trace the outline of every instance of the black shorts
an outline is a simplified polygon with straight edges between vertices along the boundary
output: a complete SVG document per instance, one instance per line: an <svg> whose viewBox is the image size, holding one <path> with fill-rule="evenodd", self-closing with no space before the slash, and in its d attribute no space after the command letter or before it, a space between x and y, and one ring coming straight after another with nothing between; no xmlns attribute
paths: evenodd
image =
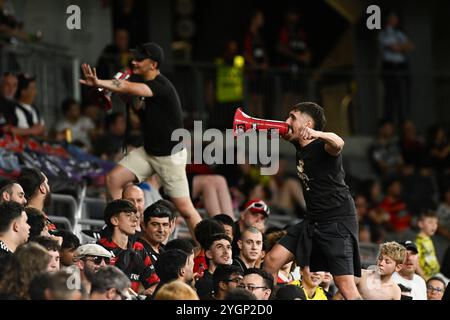
<svg viewBox="0 0 450 320"><path fill-rule="evenodd" d="M339 222L330 222L316 223L305 220L288 229L288 234L278 242L296 256L297 263L300 267L309 266L311 271L327 271L334 275L354 275L359 277L361 274L361 268L357 236L358 232L356 217Z"/></svg>

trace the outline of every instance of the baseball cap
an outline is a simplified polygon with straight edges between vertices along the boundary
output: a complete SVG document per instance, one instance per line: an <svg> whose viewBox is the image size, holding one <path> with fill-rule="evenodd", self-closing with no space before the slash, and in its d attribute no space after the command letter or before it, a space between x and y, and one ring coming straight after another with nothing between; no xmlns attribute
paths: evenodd
<svg viewBox="0 0 450 320"><path fill-rule="evenodd" d="M266 217L270 214L270 210L268 206L263 200L259 199L252 199L245 203L244 207L244 211L248 211L247 210L254 213L261 213L265 215Z"/></svg>
<svg viewBox="0 0 450 320"><path fill-rule="evenodd" d="M95 244L86 244L77 248L75 252L74 251L74 256L75 258L79 258L87 256L98 256L102 257L111 258L112 254L102 246Z"/></svg>
<svg viewBox="0 0 450 320"><path fill-rule="evenodd" d="M150 59L154 61L158 62L159 67L160 66L164 60L164 54L163 50L158 44L151 42L148 43L141 44L136 47L136 48L131 50L131 52L136 60L139 60Z"/></svg>
<svg viewBox="0 0 450 320"><path fill-rule="evenodd" d="M414 242L408 240L400 243L400 244L406 248L408 250L415 251L413 252L418 253L418 251L417 247Z"/></svg>

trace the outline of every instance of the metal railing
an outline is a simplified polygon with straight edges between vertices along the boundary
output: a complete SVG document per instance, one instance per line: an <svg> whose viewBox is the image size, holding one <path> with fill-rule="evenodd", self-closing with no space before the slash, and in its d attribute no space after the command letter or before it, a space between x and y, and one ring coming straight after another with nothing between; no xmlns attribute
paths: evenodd
<svg viewBox="0 0 450 320"><path fill-rule="evenodd" d="M66 98L71 97L79 100L80 96L80 89L78 80L80 75L80 67L78 58L71 54L67 48L47 43L36 43L16 41L9 41L4 39L0 39L0 72L2 73L7 71L16 73L23 72L36 76L37 94L35 103L43 115L47 125L49 127L55 124L61 113L60 108L62 101Z"/></svg>

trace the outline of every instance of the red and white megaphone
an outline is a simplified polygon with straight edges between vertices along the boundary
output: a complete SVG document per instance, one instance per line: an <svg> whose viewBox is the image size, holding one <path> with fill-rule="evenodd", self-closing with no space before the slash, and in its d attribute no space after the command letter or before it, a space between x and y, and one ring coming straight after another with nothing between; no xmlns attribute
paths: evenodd
<svg viewBox="0 0 450 320"><path fill-rule="evenodd" d="M274 130L278 130L280 136L283 136L287 134L292 130L290 126L286 123L282 121L261 119L251 117L243 112L241 108L238 108L235 113L233 124L233 132L235 136L250 130L256 131L261 130L266 130L270 133Z"/></svg>
<svg viewBox="0 0 450 320"><path fill-rule="evenodd" d="M92 99L93 99L95 104L96 104L102 108L106 111L110 111L112 108L112 99L111 101L112 92L103 88L95 88L92 92ZM132 74L131 68L127 68L119 72L114 75L114 79L123 80L127 80Z"/></svg>

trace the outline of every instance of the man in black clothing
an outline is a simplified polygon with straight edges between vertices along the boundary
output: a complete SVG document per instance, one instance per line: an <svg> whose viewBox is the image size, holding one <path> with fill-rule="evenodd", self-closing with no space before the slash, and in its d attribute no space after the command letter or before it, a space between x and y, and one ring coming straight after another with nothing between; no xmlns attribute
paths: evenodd
<svg viewBox="0 0 450 320"><path fill-rule="evenodd" d="M15 202L6 202L0 204L0 278L3 274L3 271L6 264L12 256L18 246L25 243L28 239L30 226L27 223L27 216L22 205Z"/></svg>
<svg viewBox="0 0 450 320"><path fill-rule="evenodd" d="M256 268L255 263L261 258L261 254L263 247L263 236L260 230L254 227L249 227L243 232L240 240L238 240L238 244L240 251L238 256L233 257L233 264L241 268L243 272L250 268Z"/></svg>
<svg viewBox="0 0 450 320"><path fill-rule="evenodd" d="M211 299L216 300L224 300L226 295L230 290L238 287L241 283L243 279L243 271L238 266L232 265L218 265L215 270L213 276L213 294L211 295Z"/></svg>
<svg viewBox="0 0 450 320"><path fill-rule="evenodd" d="M168 250L162 253L158 259L155 264L155 269L160 281L153 294L153 298L161 287L165 284L175 280L180 280L190 285L192 284L194 274L193 273L193 265L194 267L193 254L189 255L185 252L179 249L171 249L173 250Z"/></svg>
<svg viewBox="0 0 450 320"><path fill-rule="evenodd" d="M226 234L222 233L223 234L215 234L209 238L206 247L205 255L207 259L208 269L204 273L203 277L196 282L196 287L198 295L201 299L207 299L211 294L213 290L213 275L215 271L217 266L221 264L227 265L231 265L232 259L231 240Z"/></svg>
<svg viewBox="0 0 450 320"><path fill-rule="evenodd" d="M345 183L341 152L345 142L334 133L322 131L326 122L322 106L309 102L297 104L291 111L286 122L292 129L284 138L294 144L297 150L297 163L298 175L302 183L307 209L307 213L304 220L298 224L288 229L288 233L269 253L265 258L264 266L265 270L275 275L282 266L296 258L298 264L301 268L312 271L329 271L333 275L335 283L340 291L346 299L361 299L354 281L354 276L360 277L361 269L357 236L358 230L355 206L348 187Z"/></svg>
<svg viewBox="0 0 450 320"><path fill-rule="evenodd" d="M164 59L163 49L155 43L145 43L137 47L133 52L134 58L132 62L134 75L141 77L142 82L133 82L115 79L109 80L101 80L97 78L96 70L86 64L82 66L85 79L79 81L84 85L101 88L122 94L127 94L136 97L131 106L140 118L142 133L144 140L144 146L129 153L107 176L107 185L110 196L114 199L120 199L123 187L137 179L140 183L157 172L161 179L164 190L186 221L192 235L195 226L201 219L190 198L188 183L185 168L187 160L187 150L183 149L177 152L173 149L180 143L171 139L174 130L183 128L181 105L176 89L173 85L160 71L160 66Z"/></svg>

